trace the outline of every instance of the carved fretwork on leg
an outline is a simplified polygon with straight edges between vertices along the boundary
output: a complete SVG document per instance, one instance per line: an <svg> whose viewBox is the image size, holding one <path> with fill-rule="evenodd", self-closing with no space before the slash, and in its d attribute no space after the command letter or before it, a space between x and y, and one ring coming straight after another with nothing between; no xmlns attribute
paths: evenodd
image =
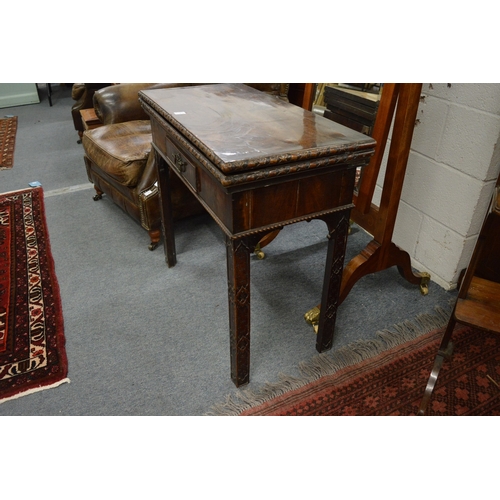
<svg viewBox="0 0 500 500"><path fill-rule="evenodd" d="M159 197L161 201L160 205L162 216L162 230L164 238L164 242L165 260L168 267L173 267L176 263L176 254L172 206L170 185L169 166L159 153L155 149L155 159L157 170Z"/></svg>
<svg viewBox="0 0 500 500"><path fill-rule="evenodd" d="M232 239L226 235L229 311L231 372L231 378L237 387L249 383L250 359L250 256L259 240L259 236L253 235L238 239Z"/></svg>
<svg viewBox="0 0 500 500"><path fill-rule="evenodd" d="M342 279L345 252L349 227L349 220L350 210L344 210L322 217L328 227L328 245L320 314L316 346L317 352L323 352L331 349L333 341L333 335L339 302L339 296Z"/></svg>

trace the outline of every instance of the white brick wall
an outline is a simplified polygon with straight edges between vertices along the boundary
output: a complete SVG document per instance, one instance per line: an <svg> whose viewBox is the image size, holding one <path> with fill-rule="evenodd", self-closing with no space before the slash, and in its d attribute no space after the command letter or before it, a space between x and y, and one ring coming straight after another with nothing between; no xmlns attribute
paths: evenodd
<svg viewBox="0 0 500 500"><path fill-rule="evenodd" d="M422 90L422 98L419 108L393 240L399 246L408 252L416 269L429 272L433 281L446 289L455 287L460 271L467 266L483 220L490 202L491 196L500 167L500 84L438 83L424 83ZM381 181L383 173L382 169L374 199L375 204L379 202Z"/></svg>

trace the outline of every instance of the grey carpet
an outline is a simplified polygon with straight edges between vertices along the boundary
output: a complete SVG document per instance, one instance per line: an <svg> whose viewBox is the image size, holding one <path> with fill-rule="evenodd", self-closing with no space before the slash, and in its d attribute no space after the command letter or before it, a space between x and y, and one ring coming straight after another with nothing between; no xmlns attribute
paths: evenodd
<svg viewBox="0 0 500 500"><path fill-rule="evenodd" d="M162 246L153 252L149 252L147 233L105 197L97 203L92 200L93 191L86 177L82 146L78 144L70 113L72 103L70 88L54 85L51 108L42 92L40 104L4 109L0 113L17 115L19 119L14 169L0 172L0 192L26 188L31 181L40 181L44 189L48 228L62 297L70 383L0 405L0 415L205 415L216 404L238 391L230 380L225 248L222 230L207 216L199 216L176 224L177 265L171 269L166 268ZM321 221L288 226L265 250L266 259L252 261L252 280L251 389L257 390L268 382L278 381L280 372L298 377L300 364L316 357L314 331L303 319L303 314L319 302L326 249L326 226ZM374 339L376 333L424 313L433 315L436 305L448 311L456 295L431 282L429 294L424 297L393 268L359 280L339 310L333 352L353 342ZM355 226L348 243L348 259L357 254L371 240L365 232Z"/></svg>

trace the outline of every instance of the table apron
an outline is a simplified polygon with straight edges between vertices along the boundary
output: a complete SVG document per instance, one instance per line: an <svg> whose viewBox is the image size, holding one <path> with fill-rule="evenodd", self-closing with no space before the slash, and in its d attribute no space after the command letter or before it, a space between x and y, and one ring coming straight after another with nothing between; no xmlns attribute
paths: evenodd
<svg viewBox="0 0 500 500"><path fill-rule="evenodd" d="M197 198L226 234L232 237L239 237L251 234L271 231L293 223L315 219L327 214L352 208L352 193L355 177L355 168L349 165L337 167L331 171L317 172L313 175L281 178L279 182L262 185L247 185L246 190L236 191L228 191L196 161L174 144L167 141L168 147L165 151L154 143L153 147L171 169Z"/></svg>

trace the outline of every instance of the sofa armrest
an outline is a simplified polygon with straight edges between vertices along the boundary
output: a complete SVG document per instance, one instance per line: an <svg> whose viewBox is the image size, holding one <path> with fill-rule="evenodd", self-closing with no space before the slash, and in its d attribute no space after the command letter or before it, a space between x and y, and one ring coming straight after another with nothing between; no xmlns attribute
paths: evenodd
<svg viewBox="0 0 500 500"><path fill-rule="evenodd" d="M101 121L105 125L135 120L148 120L149 117L142 108L138 96L140 90L160 88L164 88L184 86L188 86L193 84L169 83L123 83L101 89L94 94L93 102L95 111L97 116Z"/></svg>

